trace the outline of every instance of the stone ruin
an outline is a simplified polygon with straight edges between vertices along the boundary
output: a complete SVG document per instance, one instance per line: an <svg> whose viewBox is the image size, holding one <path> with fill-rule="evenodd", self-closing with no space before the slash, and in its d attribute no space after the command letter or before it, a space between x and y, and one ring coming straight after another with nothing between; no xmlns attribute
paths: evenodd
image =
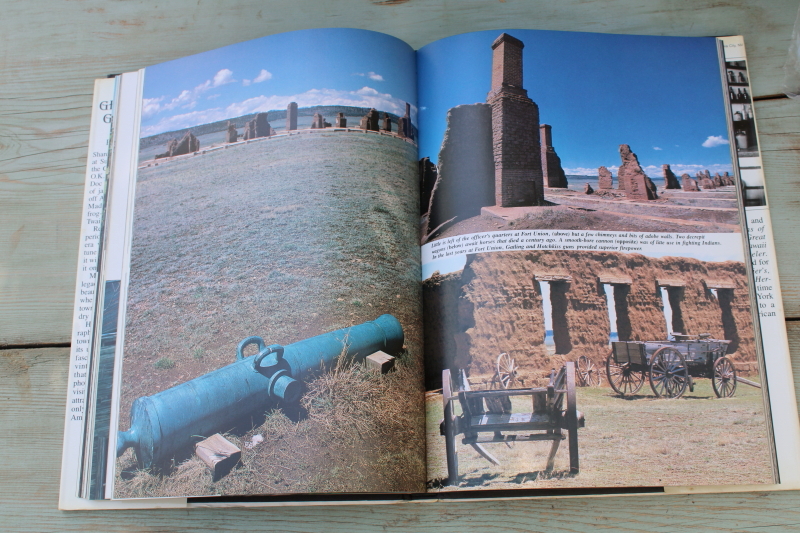
<svg viewBox="0 0 800 533"><path fill-rule="evenodd" d="M154 159L183 155L199 151L200 147L199 140L195 137L191 131L187 131L180 140L174 138L168 141L167 146L167 151L156 155Z"/></svg>
<svg viewBox="0 0 800 533"><path fill-rule="evenodd" d="M227 122L226 143L234 143L238 141L238 133L234 125L229 121Z"/></svg>
<svg viewBox="0 0 800 533"><path fill-rule="evenodd" d="M493 179L495 168L492 143L492 108L488 104L478 103L477 104L456 106L447 112L447 127L438 157L438 175L430 193L428 226L422 230L426 235L438 227L480 215L483 206L493 205L495 196L494 183Z"/></svg>
<svg viewBox="0 0 800 533"><path fill-rule="evenodd" d="M624 190L627 198L639 201L654 200L658 198L655 184L652 181L643 171L638 161L636 154L631 151L630 147L626 144L622 144L619 149L622 162L618 172L618 176L619 188Z"/></svg>
<svg viewBox="0 0 800 533"><path fill-rule="evenodd" d="M297 130L298 104L295 102L290 102L287 107L286 122L286 130L289 131Z"/></svg>
<svg viewBox="0 0 800 533"><path fill-rule="evenodd" d="M703 189L707 190L716 189L716 185L711 177L708 171L701 171L696 174L698 185Z"/></svg>
<svg viewBox="0 0 800 533"><path fill-rule="evenodd" d="M382 131L391 132L392 130L392 120L388 114L384 112L384 117L381 125L381 129Z"/></svg>
<svg viewBox="0 0 800 533"><path fill-rule="evenodd" d="M605 166L601 166L598 170L598 183L599 189L603 190L612 189L613 187L613 178L612 174Z"/></svg>
<svg viewBox="0 0 800 533"><path fill-rule="evenodd" d="M584 186L584 194L588 194L586 195L592 194L595 192L593 188L591 187L590 183L586 182Z"/></svg>
<svg viewBox="0 0 800 533"><path fill-rule="evenodd" d="M405 107L405 112L404 116L398 119L398 135L403 138L414 140L414 133L412 123L410 117L410 104L406 102Z"/></svg>
<svg viewBox="0 0 800 533"><path fill-rule="evenodd" d="M420 214L423 215L428 213L431 195L433 188L438 176L438 170L436 165L430 161L429 157L421 158L418 164L419 166L420 203Z"/></svg>
<svg viewBox="0 0 800 533"><path fill-rule="evenodd" d="M528 97L523 85L522 41L503 32L493 43L491 89L487 96L487 102L492 108L492 129L495 172L495 206L510 207L543 205L544 199L541 152L539 134L539 107Z"/></svg>
<svg viewBox="0 0 800 533"><path fill-rule="evenodd" d="M266 113L257 113L255 118L245 124L243 140L248 140L257 138L268 137L275 133L267 120L268 114Z"/></svg>
<svg viewBox="0 0 800 533"><path fill-rule="evenodd" d="M470 375L492 375L497 355L504 352L512 356L523 371L536 371L542 374L584 354L601 367L608 355L610 331L616 329L620 341L666 340L669 331L693 335L707 333L713 338L731 340L729 355L738 368L755 368L756 355L745 264L737 261L709 262L683 257L652 258L640 255L615 252L529 251L469 255L463 271L441 276L435 274L423 283L425 325L425 338L434 340L425 346L426 369L434 376L441 376L442 367L465 368ZM555 355L549 355L546 347L542 286L549 283ZM613 290L617 324L613 329L610 322L606 288ZM666 322L661 291L667 292L672 310L672 325Z"/></svg>
<svg viewBox="0 0 800 533"><path fill-rule="evenodd" d="M380 131L380 127L379 122L380 120L378 111L374 108L369 110L368 114L361 119L360 126L361 129L371 131Z"/></svg>
<svg viewBox="0 0 800 533"><path fill-rule="evenodd" d="M335 120L335 127L340 128L346 128L347 126L347 120L345 117L344 113L339 112L336 117Z"/></svg>
<svg viewBox="0 0 800 533"><path fill-rule="evenodd" d="M311 129L324 129L326 124L323 115L319 113L314 113L312 120Z"/></svg>
<svg viewBox="0 0 800 533"><path fill-rule="evenodd" d="M716 187L721 187L725 185L722 180L722 178L719 173L715 173L713 180L715 184Z"/></svg>
<svg viewBox="0 0 800 533"><path fill-rule="evenodd" d="M731 186L735 185L735 182L733 177L727 172L726 171L722 177L723 184L727 186Z"/></svg>
<svg viewBox="0 0 800 533"><path fill-rule="evenodd" d="M562 168L560 159L552 145L552 135L551 126L546 124L540 124L541 163L544 185L551 188L568 188L568 182L565 174Z"/></svg>
<svg viewBox="0 0 800 533"><path fill-rule="evenodd" d="M684 191L695 192L699 192L698 182L693 178L691 178L688 174L684 173L681 177L682 183L682 187Z"/></svg>
<svg viewBox="0 0 800 533"><path fill-rule="evenodd" d="M665 189L681 189L681 184L676 175L672 171L669 164L663 164L662 167L663 174L665 185Z"/></svg>

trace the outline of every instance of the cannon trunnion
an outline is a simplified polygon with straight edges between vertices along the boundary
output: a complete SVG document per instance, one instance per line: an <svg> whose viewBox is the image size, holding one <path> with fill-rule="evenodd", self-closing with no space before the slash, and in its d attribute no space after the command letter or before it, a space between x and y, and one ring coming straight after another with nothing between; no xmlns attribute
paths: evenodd
<svg viewBox="0 0 800 533"><path fill-rule="evenodd" d="M129 431L119 431L117 441L117 457L130 447L134 447L139 468L166 467L178 451L187 449L198 439L229 430L239 421L265 412L270 405L296 402L302 394L302 380L330 369L340 355L357 362L380 350L395 356L401 352L404 340L402 326L394 316L385 314L372 321L309 338L286 346L274 345L266 346L261 337L248 337L238 344L237 362L153 395L136 399L131 406L131 425ZM258 347L258 354L244 358L244 347L253 344Z"/></svg>

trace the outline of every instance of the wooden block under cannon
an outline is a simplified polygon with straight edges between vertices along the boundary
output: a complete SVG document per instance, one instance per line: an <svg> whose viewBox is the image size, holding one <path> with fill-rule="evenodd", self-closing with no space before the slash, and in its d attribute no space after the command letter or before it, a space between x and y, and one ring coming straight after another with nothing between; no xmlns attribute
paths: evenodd
<svg viewBox="0 0 800 533"><path fill-rule="evenodd" d="M241 459L241 450L219 434L215 434L210 437L200 442L195 445L195 451L198 457L205 463L212 474L214 482L228 474L231 470Z"/></svg>
<svg viewBox="0 0 800 533"><path fill-rule="evenodd" d="M394 369L395 357L392 356L382 351L378 351L367 357L366 356L365 362L367 369L375 371L380 373L385 374Z"/></svg>

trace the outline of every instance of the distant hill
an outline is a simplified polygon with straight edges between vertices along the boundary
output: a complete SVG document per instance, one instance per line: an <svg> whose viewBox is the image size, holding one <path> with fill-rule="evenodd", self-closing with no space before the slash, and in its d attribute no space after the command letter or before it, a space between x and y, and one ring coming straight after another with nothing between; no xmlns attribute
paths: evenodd
<svg viewBox="0 0 800 533"><path fill-rule="evenodd" d="M237 117L168 132L161 133L140 139L140 150L156 145L165 145L171 139L175 138L180 139L186 132L190 131L196 136L227 130L227 123L231 122L240 132L246 123L255 118L257 113L253 113ZM370 108L350 106L337 106L313 106L298 109L298 116L312 116L316 113L322 114L328 122L332 122L337 113L342 113L346 116L364 116L369 112ZM268 121L285 119L287 113L286 109L267 111ZM378 110L381 114L386 113L396 123L400 116ZM417 131L415 126L414 134L417 138Z"/></svg>

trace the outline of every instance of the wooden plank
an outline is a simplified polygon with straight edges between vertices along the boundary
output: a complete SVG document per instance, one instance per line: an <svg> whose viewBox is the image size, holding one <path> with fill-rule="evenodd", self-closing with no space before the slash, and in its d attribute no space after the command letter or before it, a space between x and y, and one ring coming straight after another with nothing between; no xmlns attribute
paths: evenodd
<svg viewBox="0 0 800 533"><path fill-rule="evenodd" d="M378 351L366 357L365 362L366 368L373 371L381 374L385 374L394 369L395 363L395 358L392 356L382 351Z"/></svg>
<svg viewBox="0 0 800 533"><path fill-rule="evenodd" d="M241 459L241 450L236 446L218 433L199 442L195 446L195 452L200 459L205 463L212 475L213 481L217 481L229 473L233 467L237 465Z"/></svg>
<svg viewBox="0 0 800 533"><path fill-rule="evenodd" d="M56 509L68 357L68 349L30 349L26 350L0 350L0 447L1 479L0 510L4 531L41 533L55 531L125 533L180 531L219 533L246 531L290 531L300 533L365 533L375 531L421 533L433 530L449 533L467 533L489 531L565 531L578 532L617 531L633 532L644 531L694 532L701 531L792 531L800 521L800 492L627 496L526 500L416 502L388 505L317 507L309 506L281 507L264 510L241 508L200 508L189 511L159 510L143 511L61 512ZM790 340L794 354L800 354L800 324L791 324ZM35 449L35 453L18 454L18 449ZM793 357L794 362L800 365L800 357ZM795 368L795 376L800 376L800 368Z"/></svg>

